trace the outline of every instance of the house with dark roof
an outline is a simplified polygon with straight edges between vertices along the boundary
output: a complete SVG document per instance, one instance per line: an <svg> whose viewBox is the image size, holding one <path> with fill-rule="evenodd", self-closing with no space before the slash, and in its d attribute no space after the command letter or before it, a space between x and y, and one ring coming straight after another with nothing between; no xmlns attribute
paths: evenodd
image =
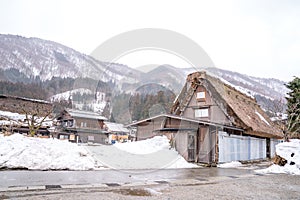
<svg viewBox="0 0 300 200"><path fill-rule="evenodd" d="M42 136L49 136L49 129L52 124L52 119L53 115L52 114L53 106L51 102L46 101L37 99L33 99L15 96L0 94L0 131L14 133L30 134L29 124L33 125L34 123L36 130L36 134ZM41 122L44 117L45 119Z"/></svg>
<svg viewBox="0 0 300 200"><path fill-rule="evenodd" d="M166 135L170 140L171 145L187 160L192 162L211 163L217 163L228 162L237 160L244 161L270 158L275 155L275 145L281 141L283 135L280 130L276 128L273 123L257 103L255 99L241 92L231 85L220 79L210 75L205 72L196 72L189 75L180 93L175 100L170 113L156 116L133 123L129 125L137 128L136 138L139 140L150 138L156 135Z"/></svg>
<svg viewBox="0 0 300 200"><path fill-rule="evenodd" d="M128 141L128 136L129 130L122 125L124 124L120 124L109 122L107 122L107 118L104 117L98 113L87 111L78 110L72 109L64 109L57 118L56 128L53 133L52 133L54 137L61 139L66 139L72 142L77 142L88 143L86 142L105 144L110 144L114 141Z"/></svg>
<svg viewBox="0 0 300 200"><path fill-rule="evenodd" d="M104 122L106 118L97 113L72 109L66 109L61 112L57 118L56 128L53 134L55 138L56 137L60 139L67 139L73 142L81 142L85 143L87 142L106 143L108 136L107 132L105 131Z"/></svg>

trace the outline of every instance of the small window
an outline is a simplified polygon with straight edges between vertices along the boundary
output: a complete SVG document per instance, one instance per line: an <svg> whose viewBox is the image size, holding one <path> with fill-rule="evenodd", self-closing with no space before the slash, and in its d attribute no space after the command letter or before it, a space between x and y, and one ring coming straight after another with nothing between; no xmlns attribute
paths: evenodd
<svg viewBox="0 0 300 200"><path fill-rule="evenodd" d="M68 121L68 127L73 127L73 120L69 120L71 121Z"/></svg>
<svg viewBox="0 0 300 200"><path fill-rule="evenodd" d="M203 117L208 117L209 115L208 108L202 108L200 109L196 109L195 112L195 116L196 118Z"/></svg>
<svg viewBox="0 0 300 200"><path fill-rule="evenodd" d="M64 140L65 139L69 139L69 136L67 135L59 135L59 139Z"/></svg>
<svg viewBox="0 0 300 200"><path fill-rule="evenodd" d="M199 92L197 92L197 99L205 99L205 92L203 91Z"/></svg>
<svg viewBox="0 0 300 200"><path fill-rule="evenodd" d="M94 141L94 136L88 136L88 141Z"/></svg>

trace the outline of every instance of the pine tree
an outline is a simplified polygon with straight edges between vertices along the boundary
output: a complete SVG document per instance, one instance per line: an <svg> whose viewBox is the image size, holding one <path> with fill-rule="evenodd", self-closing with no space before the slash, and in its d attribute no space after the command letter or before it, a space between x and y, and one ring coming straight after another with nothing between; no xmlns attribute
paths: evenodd
<svg viewBox="0 0 300 200"><path fill-rule="evenodd" d="M299 137L300 135L300 79L297 77L295 77L292 81L285 85L289 90L290 88L290 92L288 93L288 97L286 97L287 101L287 112L288 116L287 125L287 133L289 136L290 137Z"/></svg>

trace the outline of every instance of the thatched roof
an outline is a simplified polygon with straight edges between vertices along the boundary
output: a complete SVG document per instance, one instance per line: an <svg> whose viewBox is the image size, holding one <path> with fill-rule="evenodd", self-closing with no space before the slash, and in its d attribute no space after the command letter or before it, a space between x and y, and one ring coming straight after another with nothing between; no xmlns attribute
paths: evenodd
<svg viewBox="0 0 300 200"><path fill-rule="evenodd" d="M237 127L241 127L246 130L249 134L266 137L283 137L282 133L273 123L266 114L257 103L256 99L249 96L239 91L233 87L218 78L209 75L205 72L196 72L188 75L187 81L192 82L197 81L197 84L203 85L210 92L214 91L213 95L218 95L218 100L215 99L216 103L220 106L224 108L225 115L229 116L231 123ZM211 97L214 99L214 96Z"/></svg>

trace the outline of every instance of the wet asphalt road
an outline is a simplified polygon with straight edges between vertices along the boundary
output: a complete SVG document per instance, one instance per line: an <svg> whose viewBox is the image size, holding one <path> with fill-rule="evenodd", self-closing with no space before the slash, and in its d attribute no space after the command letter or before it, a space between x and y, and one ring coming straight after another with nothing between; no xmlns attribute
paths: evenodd
<svg viewBox="0 0 300 200"><path fill-rule="evenodd" d="M20 190L0 191L0 199L38 200L42 199L53 200L61 199L65 200L84 199L103 199L107 200L124 199L142 200L157 199L167 200L198 199L216 199L220 200L245 199L261 199L265 200L284 199L300 199L300 182L299 176L283 174L253 174L251 170L206 168L204 169L182 170L161 170L145 174L141 173L130 173L132 176L126 179L133 177L133 180L144 179L149 176L155 180L161 178L170 178L169 182L163 182L145 185L126 184L117 186L112 185L91 187L84 185L78 187L64 188L51 188L28 190ZM105 175L103 172L80 173L64 172L65 175L88 175L87 179L91 180L91 174L101 177ZM112 172L106 171L108 175L112 174L124 176L129 173ZM63 176L65 180L61 179L57 184L63 183L71 183ZM45 175L56 175L58 174L45 172ZM178 182L170 180L173 178L178 178ZM180 178L188 178L193 176L193 179L188 179L184 180ZM15 172L15 175L20 175L20 172ZM49 177L52 181L56 178ZM60 174L58 177L63 178ZM103 181L109 180L105 178ZM53 183L49 181L46 183Z"/></svg>
<svg viewBox="0 0 300 200"><path fill-rule="evenodd" d="M114 183L132 183L136 182L159 181L184 180L185 179L205 179L215 177L233 177L243 175L252 174L256 173L251 169L223 169L214 167L212 168L177 169L144 170L112 170L90 171L30 171L26 170L12 171L0 171L0 187L25 186L48 185L57 185L80 184L91 184Z"/></svg>

